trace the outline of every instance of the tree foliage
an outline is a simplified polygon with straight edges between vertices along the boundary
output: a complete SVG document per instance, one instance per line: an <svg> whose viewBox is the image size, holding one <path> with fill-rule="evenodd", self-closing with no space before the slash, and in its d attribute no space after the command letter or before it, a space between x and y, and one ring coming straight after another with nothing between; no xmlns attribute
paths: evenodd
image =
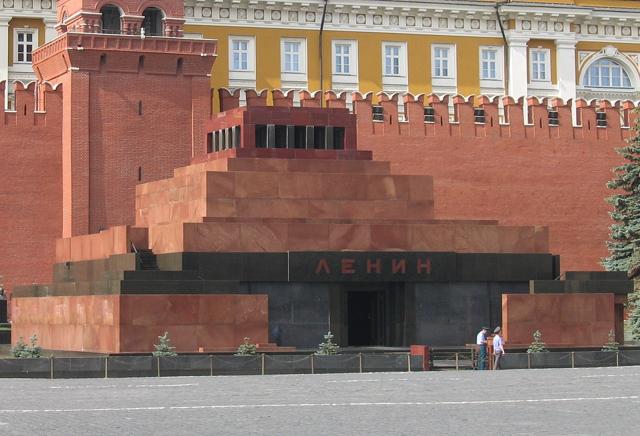
<svg viewBox="0 0 640 436"><path fill-rule="evenodd" d="M11 348L12 355L16 358L40 358L42 349L37 344L37 337L35 334L30 337L30 343L28 344L25 343L22 337L19 338L15 346Z"/></svg>
<svg viewBox="0 0 640 436"><path fill-rule="evenodd" d="M154 344L155 351L152 354L157 357L168 357L177 356L177 353L175 351L175 347L171 346L170 339L166 330L163 335L158 337L159 341L159 344Z"/></svg>
<svg viewBox="0 0 640 436"><path fill-rule="evenodd" d="M538 330L536 330L533 334L533 341L529 347L527 351L527 353L534 353L547 352L546 346L544 341L542 339L542 333Z"/></svg>
<svg viewBox="0 0 640 436"><path fill-rule="evenodd" d="M321 355L335 355L339 353L340 348L337 344L333 342L334 335L329 331L324 336L324 341L319 344L316 354Z"/></svg>
<svg viewBox="0 0 640 436"><path fill-rule="evenodd" d="M636 291L628 296L629 301L628 304L629 312L629 316L628 321L630 326L631 334L632 339L637 342L640 342L640 291Z"/></svg>
<svg viewBox="0 0 640 436"><path fill-rule="evenodd" d="M616 341L615 334L615 333L613 329L609 331L608 336L608 342L603 346L602 351L609 352L616 352L619 350L619 346L620 344Z"/></svg>
<svg viewBox="0 0 640 436"><path fill-rule="evenodd" d="M256 344L250 342L250 338L249 337L245 337L242 344L239 346L235 354L235 355L242 356L248 356L255 355L257 352L257 348Z"/></svg>
<svg viewBox="0 0 640 436"><path fill-rule="evenodd" d="M618 154L627 162L613 169L614 177L606 186L616 192L606 200L615 208L610 214L614 222L610 228L610 239L607 243L610 255L601 262L607 271L629 271L632 265L630 261L636 246L640 244L640 124L636 121L626 146L617 149Z"/></svg>

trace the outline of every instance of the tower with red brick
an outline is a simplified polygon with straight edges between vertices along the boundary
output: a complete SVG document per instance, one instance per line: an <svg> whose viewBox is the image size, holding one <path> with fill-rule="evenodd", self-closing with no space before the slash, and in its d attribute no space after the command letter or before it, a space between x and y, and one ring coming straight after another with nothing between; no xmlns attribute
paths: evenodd
<svg viewBox="0 0 640 436"><path fill-rule="evenodd" d="M159 0L153 3L128 0L101 1L91 0L63 0L58 2L59 37L34 53L34 69L40 82L63 86L63 117L62 136L63 236L87 234L120 223L133 223L134 190L137 183L168 177L177 165L189 163L192 157L206 151L203 128L204 122L210 115L210 74L216 53L215 41L182 38L183 2L175 0Z"/></svg>

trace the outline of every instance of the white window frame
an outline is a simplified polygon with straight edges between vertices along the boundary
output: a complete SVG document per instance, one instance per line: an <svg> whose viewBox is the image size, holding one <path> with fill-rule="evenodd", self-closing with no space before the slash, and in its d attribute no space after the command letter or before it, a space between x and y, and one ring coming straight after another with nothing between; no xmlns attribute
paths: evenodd
<svg viewBox="0 0 640 436"><path fill-rule="evenodd" d="M229 65L229 88L255 88L256 84L256 63L255 36L237 35L230 35L228 39ZM234 69L234 57L233 44L237 41L243 41L247 42L247 69Z"/></svg>
<svg viewBox="0 0 640 436"><path fill-rule="evenodd" d="M431 44L431 74L433 93L457 93L457 52L455 44ZM447 76L442 75L436 76L436 68L435 55L437 49L448 49L447 64Z"/></svg>
<svg viewBox="0 0 640 436"><path fill-rule="evenodd" d="M302 38L281 38L281 72L284 74L306 74L306 39ZM298 67L297 71L289 70L286 67L286 56L285 49L287 44L294 43L298 43L300 48L297 54L298 56Z"/></svg>
<svg viewBox="0 0 640 436"><path fill-rule="evenodd" d="M501 81L502 79L503 62L502 61L502 47L496 46L481 46L479 52L479 63L480 79L483 81ZM495 72L494 77L483 77L484 67L485 62L494 64ZM487 59L486 61L484 58L484 53L488 53L491 52L493 53L495 57L493 60Z"/></svg>
<svg viewBox="0 0 640 436"><path fill-rule="evenodd" d="M281 85L282 89L299 89L306 88L308 83L307 72L307 40L304 38L281 38L280 43L280 56L281 78ZM300 43L300 49L298 53L298 71L287 71L285 68L285 47L287 43L293 43Z"/></svg>
<svg viewBox="0 0 640 436"><path fill-rule="evenodd" d="M586 68L583 78L582 87L597 90L610 90L629 91L634 89L633 82L630 74L626 70L623 64L611 58L600 58L591 63ZM609 82L608 86L603 85L602 74L603 67L599 67L598 64L602 62L609 62L611 65L606 68L609 70ZM598 66L598 79L599 84L595 85L588 82L590 78L590 70ZM614 69L620 69L620 86L613 86L613 75L612 73ZM629 86L624 86L624 79L625 75L629 82Z"/></svg>
<svg viewBox="0 0 640 436"><path fill-rule="evenodd" d="M252 71L255 69L255 52L254 48L255 44L253 37L231 36L229 38L229 71L245 72ZM235 57L236 51L233 46L237 43L242 43L246 44L246 49L243 51L246 56L246 67L242 69L242 66L236 67L235 64Z"/></svg>
<svg viewBox="0 0 640 436"><path fill-rule="evenodd" d="M455 78L456 74L455 61L455 46L447 44L434 44L432 47L432 78L445 79ZM447 57L436 56L437 52L442 50L447 50ZM437 60L446 61L446 74L442 74L444 69L442 63L438 63Z"/></svg>
<svg viewBox="0 0 640 436"><path fill-rule="evenodd" d="M546 48L536 47L538 48L529 48L529 71L530 83L551 83L551 50ZM544 69L545 77L544 79L534 78L534 64L536 61L534 61L534 54L544 53L545 57ZM540 60L536 62L540 65Z"/></svg>
<svg viewBox="0 0 640 436"><path fill-rule="evenodd" d="M332 88L339 90L358 90L358 44L356 40L332 40ZM336 47L341 46L349 46L349 52L348 56L349 60L349 72L347 73L337 71L337 52Z"/></svg>
<svg viewBox="0 0 640 436"><path fill-rule="evenodd" d="M18 60L18 44L19 46L18 37L19 33L32 34L32 54L38 47L38 28L14 28L13 35L13 64L22 66L23 65L30 66L27 68L31 68L32 63L25 60L21 61Z"/></svg>
<svg viewBox="0 0 640 436"><path fill-rule="evenodd" d="M479 64L480 90L480 94L491 95L501 95L505 94L503 77L504 77L504 46L480 46L479 51ZM495 78L483 78L483 51L495 51L495 62L496 74Z"/></svg>
<svg viewBox="0 0 640 436"><path fill-rule="evenodd" d="M384 76L395 77L406 75L406 71L403 71L403 44L401 43L383 43L382 57L382 67ZM393 58L397 58L397 65L388 65L387 60L388 56L387 51L392 49L397 52L391 54ZM405 54L404 59L407 59Z"/></svg>
<svg viewBox="0 0 640 436"><path fill-rule="evenodd" d="M381 50L382 68L381 75L382 73L383 90L387 91L406 92L408 89L408 71L407 48L407 42L401 41L388 41L381 44ZM386 67L386 52L387 47L398 47L398 74L387 74Z"/></svg>

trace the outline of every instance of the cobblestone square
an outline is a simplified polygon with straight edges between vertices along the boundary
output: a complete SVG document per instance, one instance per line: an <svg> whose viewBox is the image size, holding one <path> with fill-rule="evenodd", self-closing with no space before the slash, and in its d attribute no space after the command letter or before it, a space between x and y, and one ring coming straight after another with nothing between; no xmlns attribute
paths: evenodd
<svg viewBox="0 0 640 436"><path fill-rule="evenodd" d="M524 435L611 435L634 434L640 425L640 367L526 370L484 372L466 371L265 376L50 380L1 380L0 384L5 400L0 408L0 433L6 435L38 434L61 435L171 435L204 434L233 435L404 435L427 434Z"/></svg>

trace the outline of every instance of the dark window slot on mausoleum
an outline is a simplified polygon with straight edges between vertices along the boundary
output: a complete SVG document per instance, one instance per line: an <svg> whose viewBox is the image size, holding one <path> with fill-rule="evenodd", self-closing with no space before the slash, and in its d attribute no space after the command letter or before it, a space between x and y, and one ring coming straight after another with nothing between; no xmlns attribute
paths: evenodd
<svg viewBox="0 0 640 436"><path fill-rule="evenodd" d="M475 123L479 123L484 124L486 121L484 108L475 108L474 111L474 117Z"/></svg>
<svg viewBox="0 0 640 436"><path fill-rule="evenodd" d="M207 132L207 153L212 153L213 151L213 136L214 136L213 132L209 132L208 134Z"/></svg>
<svg viewBox="0 0 640 436"><path fill-rule="evenodd" d="M372 107L372 115L373 121L384 121L383 108L381 105L375 105L373 106Z"/></svg>
<svg viewBox="0 0 640 436"><path fill-rule="evenodd" d="M558 112L556 111L549 111L548 114L548 125L553 127L557 127L559 124Z"/></svg>
<svg viewBox="0 0 640 436"><path fill-rule="evenodd" d="M287 126L285 125L276 125L275 128L275 142L274 147L277 148L286 148L287 144Z"/></svg>
<svg viewBox="0 0 640 436"><path fill-rule="evenodd" d="M306 126L295 126L294 129L294 148L299 149L305 149L306 147Z"/></svg>
<svg viewBox="0 0 640 436"><path fill-rule="evenodd" d="M325 147L325 130L326 130L324 126L314 126L314 148L317 149L324 149Z"/></svg>
<svg viewBox="0 0 640 436"><path fill-rule="evenodd" d="M236 148L240 147L241 139L241 126L238 125L233 128L233 147Z"/></svg>
<svg viewBox="0 0 640 436"><path fill-rule="evenodd" d="M333 133L334 137L333 136L334 144L334 149L341 150L345 149L344 148L345 134L345 128L343 127L334 127Z"/></svg>
<svg viewBox="0 0 640 436"><path fill-rule="evenodd" d="M428 107L424 107L424 122L429 123L435 123L435 111L433 107L427 106Z"/></svg>
<svg viewBox="0 0 640 436"><path fill-rule="evenodd" d="M599 127L607 127L607 121L606 112L596 112L596 126Z"/></svg>
<svg viewBox="0 0 640 436"><path fill-rule="evenodd" d="M265 125L256 125L255 128L255 147L258 148L267 148L267 126Z"/></svg>

